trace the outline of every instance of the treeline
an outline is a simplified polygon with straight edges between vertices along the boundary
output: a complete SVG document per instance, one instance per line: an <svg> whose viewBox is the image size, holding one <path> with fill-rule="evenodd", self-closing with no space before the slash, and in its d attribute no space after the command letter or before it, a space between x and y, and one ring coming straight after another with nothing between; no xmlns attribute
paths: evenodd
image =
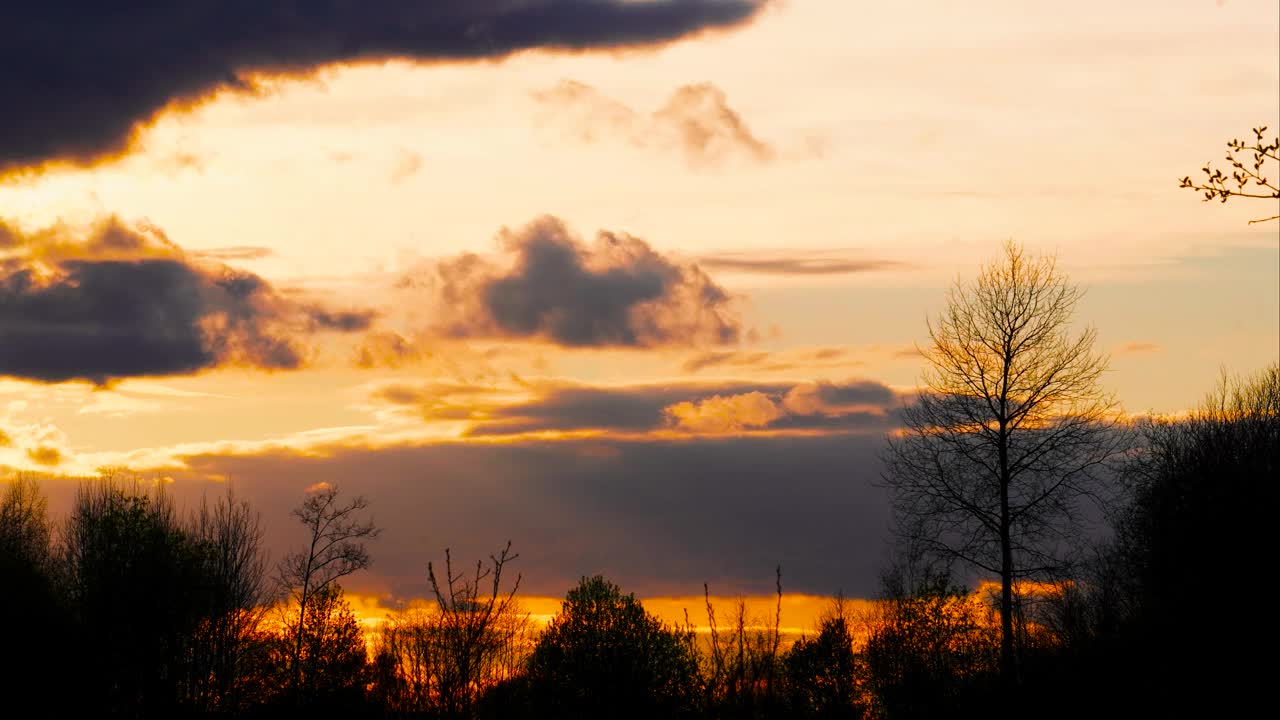
<svg viewBox="0 0 1280 720"><path fill-rule="evenodd" d="M428 565L433 602L396 612L368 638L344 596L339 580L369 564L363 541L377 534L359 497L345 503L333 487L312 492L293 514L307 530L309 547L268 566L258 514L231 494L183 513L156 489L118 476L81 485L66 521L54 526L37 482L19 476L0 495L0 617L4 621L3 688L8 708L24 707L23 717L335 716L417 718L884 718L1028 714L1043 716L1220 716L1248 706L1266 685L1265 664L1251 652L1269 621L1263 550L1271 545L1280 454L1280 366L1249 380L1222 384L1200 408L1185 416L1136 423L1132 450L1115 473L1122 497L1108 509L1112 532L1105 542L1080 548L1072 577L1019 589L1016 615L1017 675L1013 686L1000 672L1000 628L991 602L944 571L907 555L884 572L882 599L868 612L836 599L811 635L784 646L779 617L749 618L744 606L699 609L699 631L689 619L673 628L646 611L637 599L602 577L585 578L567 594L560 613L541 629L520 609L510 545L482 561L458 567L446 550L443 566Z"/></svg>

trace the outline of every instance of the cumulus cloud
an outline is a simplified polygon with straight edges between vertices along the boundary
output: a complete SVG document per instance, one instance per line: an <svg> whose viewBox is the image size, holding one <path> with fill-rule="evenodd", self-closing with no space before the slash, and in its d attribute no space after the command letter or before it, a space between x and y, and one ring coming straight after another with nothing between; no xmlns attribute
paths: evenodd
<svg viewBox="0 0 1280 720"><path fill-rule="evenodd" d="M695 166L719 165L733 156L759 162L771 161L775 155L774 148L754 135L739 113L732 109L723 90L711 83L692 84L679 87L661 108L649 114L644 114L608 97L590 85L566 79L549 89L534 93L534 98L583 141L591 142L604 137L620 139L638 147L656 147L681 151L688 163Z"/></svg>
<svg viewBox="0 0 1280 720"><path fill-rule="evenodd" d="M337 311L285 297L259 276L215 263L196 262L156 228L145 223L130 227L113 218L100 223L85 236L61 225L26 233L0 222L0 374L44 382L86 380L99 384L126 377L186 374L225 364L274 369L296 368L303 364L306 349L299 338L321 330L348 332L368 328L373 314L366 311Z"/></svg>
<svg viewBox="0 0 1280 720"><path fill-rule="evenodd" d="M545 216L516 231L504 230L499 237L503 256L495 260L470 253L434 266L424 282L434 293L439 317L435 328L446 336L541 340L568 347L647 347L736 343L743 332L730 295L695 265L679 265L653 250L644 240L622 233L600 231L589 247L557 218ZM417 286L419 278L410 278L407 285Z"/></svg>
<svg viewBox="0 0 1280 720"><path fill-rule="evenodd" d="M385 0L375 3L289 3L272 0L179 0L163 3L120 3L82 0L56 3L21 1L5 6L5 42L0 45L0 96L13 112L0 113L0 171L58 161L89 163L129 148L138 128L168 106L191 104L219 90L257 91L261 75L303 74L330 63L402 58L426 61L495 58L526 49L587 50L662 43L707 29L730 27L748 21L766 5L766 0L531 0L513 3L494 0Z"/></svg>

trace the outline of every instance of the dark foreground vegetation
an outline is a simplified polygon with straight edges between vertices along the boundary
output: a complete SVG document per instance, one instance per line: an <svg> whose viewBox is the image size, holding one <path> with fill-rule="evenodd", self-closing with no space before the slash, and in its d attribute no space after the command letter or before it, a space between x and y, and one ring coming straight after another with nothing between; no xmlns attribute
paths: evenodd
<svg viewBox="0 0 1280 720"><path fill-rule="evenodd" d="M21 476L5 483L0 500L0 618L4 618L3 692L8 710L24 705L23 717L353 716L411 718L887 718L1025 714L1041 716L1227 716L1261 693L1267 664L1251 652L1269 621L1264 550L1273 546L1274 482L1280 475L1280 366L1249 379L1222 384L1198 410L1184 417L1144 420L1131 426L1134 442L1114 477L1122 492L1112 506L1108 540L1080 547L1071 578L1019 588L1015 595L1013 680L1003 674L1000 605L931 566L906 558L884 573L884 594L875 611L855 613L839 599L809 636L784 647L775 618L749 618L743 609L704 608L711 633L665 625L606 578L586 578L567 594L561 612L543 629L519 610L510 548L460 569L449 556L429 570L435 603L400 611L367 639L337 581L369 564L363 541L378 531L363 519L364 500L344 501L333 487L311 493L294 514L308 532L309 549L267 567L258 515L231 494L183 514L150 486L116 477L83 484L65 521L54 526L37 482Z"/></svg>

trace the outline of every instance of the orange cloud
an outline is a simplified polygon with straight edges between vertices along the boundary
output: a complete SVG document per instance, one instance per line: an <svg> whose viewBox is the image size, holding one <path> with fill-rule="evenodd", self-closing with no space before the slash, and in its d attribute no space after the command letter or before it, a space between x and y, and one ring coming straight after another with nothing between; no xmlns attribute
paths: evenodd
<svg viewBox="0 0 1280 720"><path fill-rule="evenodd" d="M785 414L772 399L759 391L731 396L712 396L695 403L686 401L669 406L665 411L672 419L676 427L693 432L717 433L764 427Z"/></svg>
<svg viewBox="0 0 1280 720"><path fill-rule="evenodd" d="M1114 350L1115 354L1122 355L1150 354L1164 351L1164 346L1156 343L1143 341L1131 341L1119 346Z"/></svg>

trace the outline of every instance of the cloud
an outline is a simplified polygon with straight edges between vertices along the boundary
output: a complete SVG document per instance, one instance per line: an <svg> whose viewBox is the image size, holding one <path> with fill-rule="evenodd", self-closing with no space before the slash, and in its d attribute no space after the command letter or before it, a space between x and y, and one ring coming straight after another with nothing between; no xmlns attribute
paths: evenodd
<svg viewBox="0 0 1280 720"><path fill-rule="evenodd" d="M54 447L43 446L27 449L26 456L33 462L39 465L49 467L56 466L62 462L63 458L61 451Z"/></svg>
<svg viewBox="0 0 1280 720"><path fill-rule="evenodd" d="M727 396L715 395L695 403L687 401L675 404L665 409L679 428L693 432L719 433L740 431L745 429L765 427L785 414L776 402L764 393L754 391L749 393Z"/></svg>
<svg viewBox="0 0 1280 720"><path fill-rule="evenodd" d="M777 372L839 368L846 369L865 364L861 361L850 358L851 350L841 347L821 347L806 349L796 349L781 351L755 351L737 350L700 352L690 357L681 364L681 369L688 373L697 373L710 368L750 369L755 372Z"/></svg>
<svg viewBox="0 0 1280 720"><path fill-rule="evenodd" d="M391 177L392 183L399 183L409 178L418 172L423 166L423 159L420 154L405 148L400 148L397 153L395 164Z"/></svg>
<svg viewBox="0 0 1280 720"><path fill-rule="evenodd" d="M328 64L401 58L424 61L489 59L532 48L575 51L659 44L704 30L731 27L748 21L768 3L764 0L529 0L515 3L492 0L386 0L376 3L287 3L268 0L178 0L166 3L117 3L82 0L68 3L19 2L5 8L5 42L0 48L0 96L13 112L0 113L0 172L58 161L86 164L129 149L138 129L167 107L191 105L220 90L261 92L263 75L302 75Z"/></svg>
<svg viewBox="0 0 1280 720"><path fill-rule="evenodd" d="M312 303L286 298L259 276L218 264L197 263L156 228L143 222L131 228L112 217L101 222L84 236L62 225L26 233L0 222L0 375L46 382L85 380L99 384L126 377L190 374L219 365L238 365L272 369L298 368L305 362L304 335L324 330L347 332L368 328L373 313L361 311L332 311Z"/></svg>
<svg viewBox="0 0 1280 720"><path fill-rule="evenodd" d="M215 248L191 252L190 254L194 257L228 261L239 260L255 260L273 256L275 252L269 248L257 246L231 246L222 248Z"/></svg>
<svg viewBox="0 0 1280 720"><path fill-rule="evenodd" d="M856 380L844 383L820 382L777 382L645 383L616 386L597 386L551 382L491 385L445 382L418 384L394 383L375 387L371 399L377 405L394 407L427 421L462 421L470 424L466 434L472 437L515 436L540 433L590 432L635 435L677 432L700 434L734 433L746 431L813 430L835 432L882 431L892 424L900 399L890 388L874 381Z"/></svg>
<svg viewBox="0 0 1280 720"><path fill-rule="evenodd" d="M589 247L557 218L545 216L516 231L504 230L500 236L504 263L469 254L436 265L425 281L435 295L438 315L437 331L454 338L536 339L568 347L648 347L737 343L742 332L730 295L695 265L681 266L653 250L645 241L623 233L598 232L594 244ZM401 285L418 286L419 278L409 278Z"/></svg>
<svg viewBox="0 0 1280 720"><path fill-rule="evenodd" d="M908 268L908 264L902 262L882 259L841 258L837 255L848 252L841 250L815 250L801 254L791 251L771 251L728 253L700 256L697 260L699 265L711 270L760 275L790 275L807 276L852 274Z"/></svg>
<svg viewBox="0 0 1280 720"><path fill-rule="evenodd" d="M739 114L729 106L725 93L711 82L678 87L660 109L646 115L606 96L590 85L566 79L552 88L534 93L534 98L558 118L562 117L581 140L592 143L602 136L619 138L637 147L657 147L680 150L689 164L696 166L716 166L733 156L759 162L769 162L776 155L774 148L754 135Z"/></svg>
<svg viewBox="0 0 1280 720"><path fill-rule="evenodd" d="M1122 344L1113 351L1119 355L1132 355L1157 353L1164 350L1163 346L1153 342L1137 341L1133 341Z"/></svg>
<svg viewBox="0 0 1280 720"><path fill-rule="evenodd" d="M392 331L379 330L368 333L355 348L352 361L357 368L397 368L419 361L423 355L417 344L412 340Z"/></svg>

